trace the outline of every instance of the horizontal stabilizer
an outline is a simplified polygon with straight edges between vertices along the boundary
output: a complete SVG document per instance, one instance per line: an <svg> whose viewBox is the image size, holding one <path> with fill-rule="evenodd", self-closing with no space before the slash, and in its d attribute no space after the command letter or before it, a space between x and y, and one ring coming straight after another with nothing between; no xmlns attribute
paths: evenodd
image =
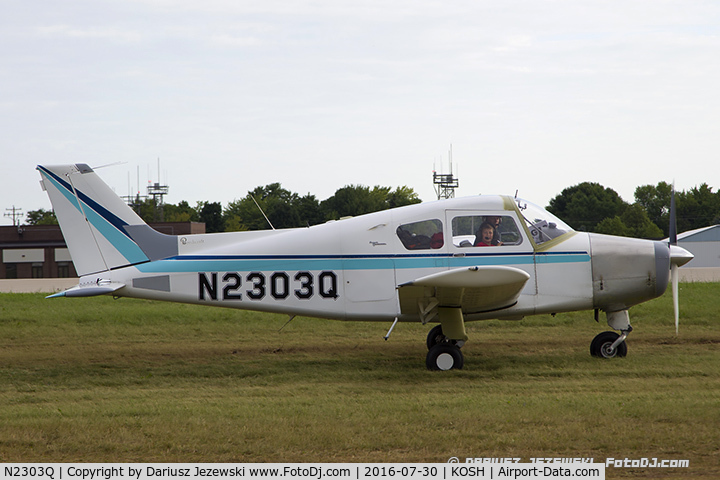
<svg viewBox="0 0 720 480"><path fill-rule="evenodd" d="M77 286L61 292L51 295L45 298L72 297L89 297L109 294L115 292L126 285L122 283L112 282L102 282L100 283L93 283Z"/></svg>

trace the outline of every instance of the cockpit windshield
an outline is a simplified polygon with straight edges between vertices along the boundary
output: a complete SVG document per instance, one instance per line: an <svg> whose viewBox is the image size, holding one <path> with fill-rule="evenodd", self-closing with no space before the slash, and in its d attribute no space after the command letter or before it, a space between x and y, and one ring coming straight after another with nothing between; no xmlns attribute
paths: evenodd
<svg viewBox="0 0 720 480"><path fill-rule="evenodd" d="M525 221L535 243L539 245L572 231L572 228L546 210L536 205L521 199L516 199L519 210Z"/></svg>

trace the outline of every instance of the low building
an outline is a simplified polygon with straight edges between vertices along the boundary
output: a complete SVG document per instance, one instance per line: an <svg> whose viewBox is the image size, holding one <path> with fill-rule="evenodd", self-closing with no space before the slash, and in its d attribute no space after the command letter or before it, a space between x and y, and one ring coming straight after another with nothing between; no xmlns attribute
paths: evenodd
<svg viewBox="0 0 720 480"><path fill-rule="evenodd" d="M687 264L688 267L695 268L720 268L720 224L684 232L678 235L678 245L686 249L694 255L693 260Z"/></svg>
<svg viewBox="0 0 720 480"><path fill-rule="evenodd" d="M57 278L78 277L73 264L59 225L36 225L32 226L0 226L0 279L47 278ZM188 235L205 233L205 224L196 222L170 222L151 224L154 229L162 233L173 235Z"/></svg>

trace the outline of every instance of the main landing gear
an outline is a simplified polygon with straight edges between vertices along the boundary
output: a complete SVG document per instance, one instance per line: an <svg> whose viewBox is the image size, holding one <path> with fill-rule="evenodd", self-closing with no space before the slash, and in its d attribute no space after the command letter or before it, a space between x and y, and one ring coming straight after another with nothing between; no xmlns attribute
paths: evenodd
<svg viewBox="0 0 720 480"><path fill-rule="evenodd" d="M426 365L429 370L441 370L462 369L464 364L463 354L460 349L468 338L465 329L461 308L446 308L440 307L438 313L440 324L431 329L427 337L427 343L428 351L426 359ZM620 334L613 331L602 332L595 337L591 343L590 352L593 357L604 358L625 357L627 353L627 346L625 340L633 329L630 324L627 310L612 312L606 312L608 325L612 328L621 332Z"/></svg>
<svg viewBox="0 0 720 480"><path fill-rule="evenodd" d="M610 331L600 333L592 341L590 347L590 352L593 357L604 358L625 357L627 354L627 347L625 340L629 334L633 329L629 322L629 316L627 310L616 312L607 312L607 322L610 327L621 331L621 334Z"/></svg>
<svg viewBox="0 0 720 480"><path fill-rule="evenodd" d="M439 370L462 369L464 364L464 359L460 348L464 343L464 341L451 340L443 334L441 325L437 325L429 332L427 340L428 352L426 359L426 365L429 370Z"/></svg>
<svg viewBox="0 0 720 480"><path fill-rule="evenodd" d="M440 324L432 328L428 334L427 341L428 353L426 359L426 365L429 370L440 370L463 369L464 359L460 349L468 338L466 333L461 308L453 308L439 307L438 313Z"/></svg>

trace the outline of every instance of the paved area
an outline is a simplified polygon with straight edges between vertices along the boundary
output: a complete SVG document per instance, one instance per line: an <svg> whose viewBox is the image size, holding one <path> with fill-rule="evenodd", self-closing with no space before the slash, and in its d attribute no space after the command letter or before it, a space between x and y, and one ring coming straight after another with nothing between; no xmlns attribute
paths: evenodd
<svg viewBox="0 0 720 480"><path fill-rule="evenodd" d="M0 280L0 293L53 293L67 289L72 287L78 285L78 278L65 278L57 279L4 279Z"/></svg>

